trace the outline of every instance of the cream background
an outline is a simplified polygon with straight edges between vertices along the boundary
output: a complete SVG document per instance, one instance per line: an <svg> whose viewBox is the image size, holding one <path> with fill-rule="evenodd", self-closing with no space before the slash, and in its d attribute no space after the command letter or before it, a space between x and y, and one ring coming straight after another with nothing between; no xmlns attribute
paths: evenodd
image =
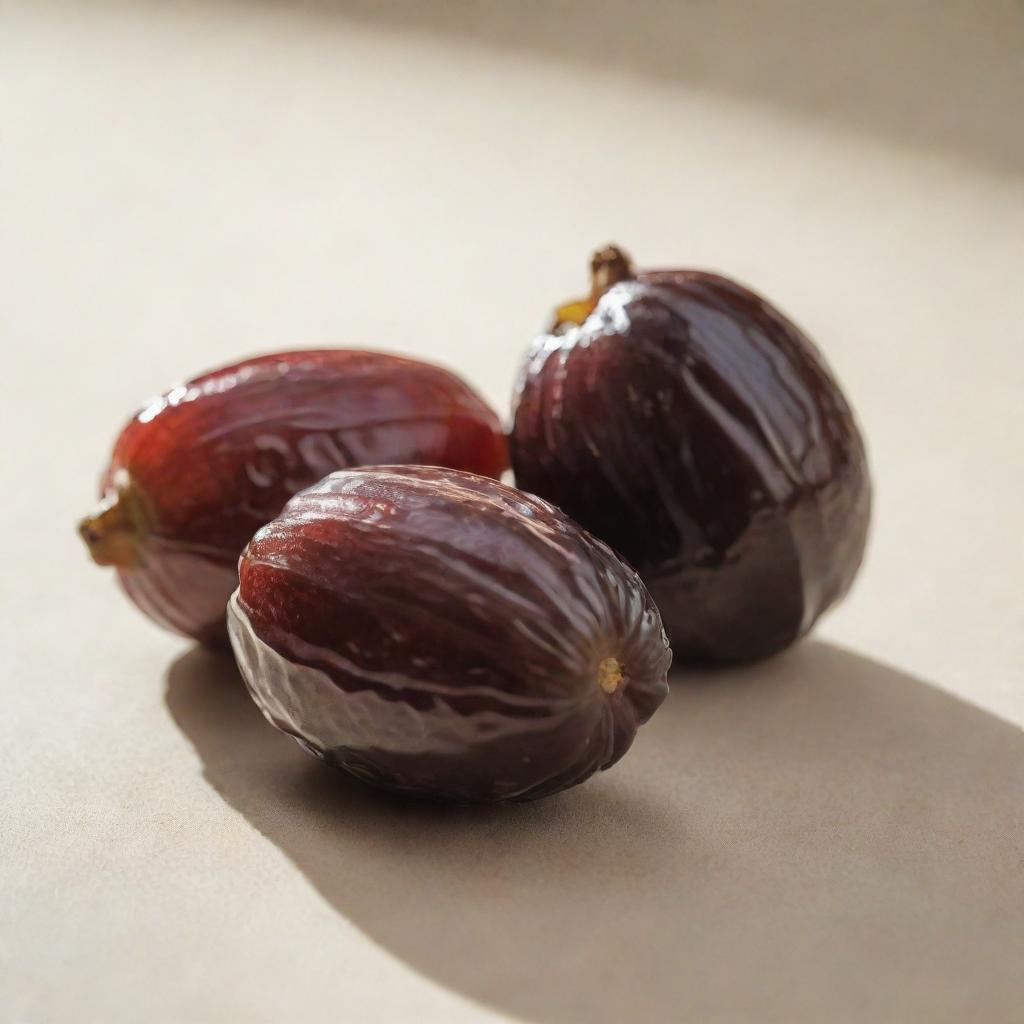
<svg viewBox="0 0 1024 1024"><path fill-rule="evenodd" d="M1020 125L1024 15L1018 4L696 4L472 3L83 3L0 2L0 338L6 375L0 406L4 557L0 622L0 1019L14 1021L620 1021L1015 1021L1024 1002L1024 601L1024 404L1024 137ZM541 805L495 811L428 811L377 800L324 773L259 719L227 667L145 622L86 557L73 533L120 422L146 397L193 372L250 352L303 343L369 344L444 360L505 409L520 352L553 303L581 289L589 249L614 238L645 264L693 264L730 272L773 298L819 341L859 411L869 442L878 500L869 558L853 595L802 648L757 670L676 682L674 694L615 772Z"/></svg>

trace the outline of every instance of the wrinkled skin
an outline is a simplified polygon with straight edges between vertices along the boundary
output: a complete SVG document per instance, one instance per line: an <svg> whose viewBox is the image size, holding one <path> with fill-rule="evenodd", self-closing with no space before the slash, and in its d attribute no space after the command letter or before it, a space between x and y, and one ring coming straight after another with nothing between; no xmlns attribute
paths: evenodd
<svg viewBox="0 0 1024 1024"><path fill-rule="evenodd" d="M338 472L292 499L282 514L255 535L239 562L240 585L227 614L233 647L250 691L268 719L320 757L376 785L423 797L464 801L498 801L536 798L576 784L618 760L667 693L666 675L671 657L658 612L639 578L606 547L550 505L498 482L471 474L424 467L381 467Z"/></svg>
<svg viewBox="0 0 1024 1024"><path fill-rule="evenodd" d="M293 494L339 468L377 462L437 464L499 477L507 465L505 440L497 417L465 383L440 367L381 353L346 350L315 350L271 354L212 371L166 393L137 414L120 434L101 486L102 497L117 507L83 522L81 530L97 562L116 565L122 585L134 602L160 625L208 643L226 642L225 607L237 583L237 558L254 532L276 515Z"/></svg>
<svg viewBox="0 0 1024 1024"><path fill-rule="evenodd" d="M811 340L766 301L728 278L697 271L659 271L636 274L614 265L621 279L586 302L564 307L579 323L563 322L535 342L519 380L510 445L517 485L551 501L617 550L639 571L660 609L678 662L736 662L767 656L788 646L849 589L864 554L872 496L864 446L850 408Z"/></svg>

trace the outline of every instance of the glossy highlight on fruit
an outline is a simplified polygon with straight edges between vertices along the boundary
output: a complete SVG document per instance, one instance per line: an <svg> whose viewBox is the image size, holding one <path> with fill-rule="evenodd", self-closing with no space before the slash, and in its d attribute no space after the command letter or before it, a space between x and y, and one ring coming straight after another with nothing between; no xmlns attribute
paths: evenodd
<svg viewBox="0 0 1024 1024"><path fill-rule="evenodd" d="M228 605L231 641L246 684L268 720L326 761L376 785L423 797L464 801L499 801L536 798L571 786L617 761L667 693L666 676L671 657L658 612L639 578L610 549L545 502L486 477L424 466L341 470L293 498L279 517L255 534L240 560L240 587Z"/></svg>
<svg viewBox="0 0 1024 1024"><path fill-rule="evenodd" d="M145 613L167 628L209 643L225 642L225 604L237 585L237 558L255 531L277 514L292 495L337 469L364 464L413 462L463 469L497 477L507 468L506 444L498 417L462 380L438 366L383 353L336 349L272 353L212 371L171 390L139 411L122 431L101 484L101 507L80 524L80 532L98 564L115 566L124 590Z"/></svg>
<svg viewBox="0 0 1024 1024"><path fill-rule="evenodd" d="M767 301L726 277L695 270L636 271L622 250L610 246L593 257L591 296L559 308L550 332L536 339L518 383L510 445L517 485L554 503L618 551L638 570L659 606L678 662L735 662L767 656L789 645L849 589L863 557L870 515L871 488L863 441L848 403L813 342Z"/></svg>

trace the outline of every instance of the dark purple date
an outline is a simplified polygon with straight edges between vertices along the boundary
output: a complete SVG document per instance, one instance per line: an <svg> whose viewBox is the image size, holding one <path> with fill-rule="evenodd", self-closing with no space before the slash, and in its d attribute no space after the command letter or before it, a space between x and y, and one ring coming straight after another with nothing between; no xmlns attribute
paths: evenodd
<svg viewBox="0 0 1024 1024"><path fill-rule="evenodd" d="M240 561L240 586L229 606L229 628L238 663L254 698L270 721L320 757L373 784L424 797L468 801L533 799L571 786L617 761L667 693L666 675L671 658L658 611L638 577L605 546L547 503L493 480L465 472L423 467L383 467L336 472L291 500L280 516L255 534Z"/></svg>
<svg viewBox="0 0 1024 1024"><path fill-rule="evenodd" d="M728 278L693 270L635 272L622 251L612 247L594 256L592 296L560 308L551 332L537 339L520 376L510 445L517 485L554 503L616 549L636 567L659 605L677 660L695 662L734 662L771 655L804 634L824 611L847 592L862 560L870 517L871 489L863 442L848 403L812 341L768 302Z"/></svg>

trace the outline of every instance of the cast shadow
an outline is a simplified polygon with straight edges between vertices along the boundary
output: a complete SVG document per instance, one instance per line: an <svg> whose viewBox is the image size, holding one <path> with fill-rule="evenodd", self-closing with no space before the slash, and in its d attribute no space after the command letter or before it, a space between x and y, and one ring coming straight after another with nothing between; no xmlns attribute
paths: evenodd
<svg viewBox="0 0 1024 1024"><path fill-rule="evenodd" d="M812 643L755 669L675 679L673 693L620 765L583 786L541 803L492 809L439 807L384 798L318 763L261 719L229 661L196 648L176 661L168 673L166 700L172 717L196 748L211 786L288 856L335 909L420 973L466 996L530 1021L570 1024L634 1021L755 1020L763 1022L1019 1020L1024 993L1024 732L906 675L825 643Z"/></svg>

